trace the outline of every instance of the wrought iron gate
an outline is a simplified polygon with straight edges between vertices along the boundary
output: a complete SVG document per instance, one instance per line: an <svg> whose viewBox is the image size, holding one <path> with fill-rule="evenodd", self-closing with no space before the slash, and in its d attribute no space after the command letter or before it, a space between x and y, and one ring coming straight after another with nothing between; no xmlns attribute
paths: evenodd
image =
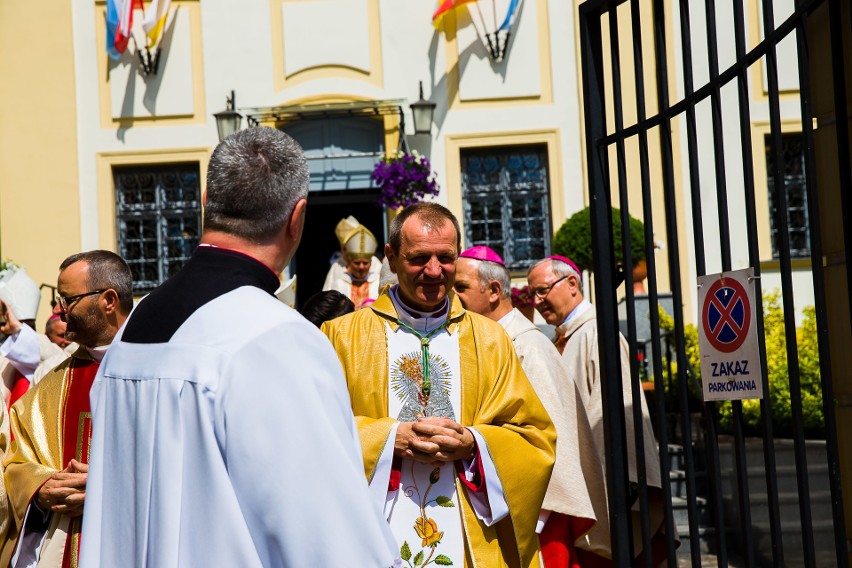
<svg viewBox="0 0 852 568"><path fill-rule="evenodd" d="M622 275L633 270L628 223L629 203L642 203L650 306L656 307L662 289L672 291L674 330L663 333L657 308L648 310L651 330L650 357L655 388L656 432L661 463L668 565L714 563L720 566L849 565L842 505L826 319L823 260L815 171L814 128L806 27L815 9L829 10L833 84L836 111L839 155L849 155L849 136L843 118L847 112L841 27L851 23L841 17L840 0L796 0L789 16L776 26L773 0L731 0L732 28L718 29L716 1L587 0L579 8L586 143L594 250L595 300L598 312L602 377L619 377L618 307L615 293ZM755 65L765 65L769 191L780 278L792 418L794 465L779 465L771 412L764 337L761 280L757 280L757 319L764 398L760 401L759 442L746 440L742 401L731 402L732 431L730 471L723 473L718 403L690 402L690 382L695 382L686 353L684 306L688 273L706 275L708 262L724 271L752 266L760 279L761 264L756 197L750 74ZM801 211L806 211L816 318L827 457L821 459L829 474L832 548L816 550L813 513L807 463L814 461L805 438L797 345L791 249L802 249L801 242L791 244L790 177L785 179L779 77L778 45L787 37L794 41L798 67L801 143ZM602 389L614 566L630 566L640 543L632 542L630 507L642 510L641 563L652 565L647 484L643 478L642 420L638 413L624 413L620 380L608 380ZM783 531L789 524L779 492L779 467L795 474L795 539L801 538L801 554L791 555ZM627 325L635 408L639 408L640 381L634 292L626 285ZM688 525L679 538L685 544L677 554L672 458L682 459L685 507ZM668 282L658 280L654 251L655 230L666 234ZM746 51L746 7L760 14L764 38ZM613 252L610 207L617 203L622 211L623 251ZM717 38L728 33L736 46L733 64L720 71ZM706 47L702 52L692 42L691 11L704 11ZM725 122L738 133L743 163L733 163L725 150ZM636 443L639 494L631 495L625 448ZM766 501L769 534L761 533L751 515L757 501ZM698 51L707 60L708 82L695 87L693 60ZM847 210L851 179L848 161L837 165ZM744 220L745 238L732 242L731 211ZM685 129L683 180L676 176L679 134ZM678 236L691 226L692 250L685 256ZM715 170L714 188L702 187L701 168ZM637 440L626 440L624 420L633 420ZM714 160L699 161L700 143L706 141ZM706 234L718 231L718 247L705 247ZM747 247L747 265L737 264L733 254ZM628 176L628 157L638 163L638 175ZM741 169L741 183L727 183L732 171ZM760 492L755 492L754 466L760 466ZM736 104L724 106L725 94L735 93ZM705 110L710 119L705 129L697 117ZM852 230L846 222L845 239L847 252ZM636 119L625 125L625 111ZM676 390L666 396L666 381ZM761 538L768 543L762 551L757 542ZM849 342L849 335L830 340ZM654 214L661 204L665 215ZM666 417L675 417L673 428Z"/></svg>

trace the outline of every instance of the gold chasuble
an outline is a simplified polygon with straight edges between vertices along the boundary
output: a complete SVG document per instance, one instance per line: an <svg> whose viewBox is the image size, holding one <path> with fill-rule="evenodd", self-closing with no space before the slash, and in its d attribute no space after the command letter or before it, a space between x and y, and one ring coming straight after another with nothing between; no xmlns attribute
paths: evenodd
<svg viewBox="0 0 852 568"><path fill-rule="evenodd" d="M3 551L2 562L8 562L19 538L28 508L42 485L58 472L66 468L72 459L88 464L92 425L89 395L99 364L90 357L86 349L81 347L69 358L56 367L12 406L10 417L12 443L6 461L5 480L9 495L14 523ZM70 517L64 514L51 514L46 535L39 554L38 566L76 567L79 553L82 516ZM30 515L37 515L39 511L31 510Z"/></svg>
<svg viewBox="0 0 852 568"><path fill-rule="evenodd" d="M477 518L464 485L456 478L457 491L461 498L461 521L464 528L465 566L484 568L506 566L527 568L539 566L535 527L553 465L555 450L555 429L522 369L509 337L496 322L464 310L455 295L450 294L451 305L447 329L450 334L458 334L461 412L455 419L464 426L474 428L485 440L487 448L479 447L479 453L487 452L494 464L509 510L509 515L490 527ZM361 441L367 479L372 480L380 456L396 419L388 416L388 328L394 333L399 329L396 310L386 290L370 307L328 322L322 328L335 348L344 370Z"/></svg>

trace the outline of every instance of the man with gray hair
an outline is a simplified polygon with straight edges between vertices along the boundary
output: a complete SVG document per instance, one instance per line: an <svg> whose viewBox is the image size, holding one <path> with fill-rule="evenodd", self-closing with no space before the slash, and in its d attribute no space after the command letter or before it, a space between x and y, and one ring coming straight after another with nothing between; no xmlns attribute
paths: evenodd
<svg viewBox="0 0 852 568"><path fill-rule="evenodd" d="M562 358L577 386L592 427L594 445L605 468L606 461L598 342L598 331L594 306L583 297L580 271L574 262L563 256L552 256L532 264L527 275L530 289L534 296L534 305L547 323L557 327L557 336L564 336ZM662 492L657 444L644 395L640 397L641 408L637 411L642 412L645 470L649 493L650 509L649 513L652 538L652 555L656 566L665 556ZM628 345L625 338L620 335L621 355L621 375L626 422L628 470L632 488L637 489L638 479L632 415L633 407ZM598 562L611 559L611 544L608 513L598 517L598 522L588 535L587 544L581 552L581 565L585 565L583 554L594 554L594 558L584 557L587 562ZM640 557L642 550L641 524L637 505L633 510L634 553ZM595 509L608 511L607 504L598 502Z"/></svg>
<svg viewBox="0 0 852 568"><path fill-rule="evenodd" d="M606 499L601 462L591 443L591 428L575 384L569 375L556 349L544 334L518 310L512 306L510 274L501 257L487 246L476 246L462 252L456 263L455 291L465 308L498 322L506 330L518 355L523 369L554 423L557 433L556 460L542 507L537 529L544 568L576 565L576 545L585 544L585 535L595 523L597 516L607 514L606 509L595 511L592 503Z"/></svg>
<svg viewBox="0 0 852 568"><path fill-rule="evenodd" d="M273 128L257 127L228 136L214 151L209 164L202 242L184 268L140 302L106 360L92 391L94 431L83 535L86 543L80 566L235 566L256 567L348 565L370 567L389 567L397 559L392 538L369 494L361 469L358 435L343 374L330 345L318 329L274 297L280 274L295 254L304 228L309 169L301 148L292 138Z"/></svg>

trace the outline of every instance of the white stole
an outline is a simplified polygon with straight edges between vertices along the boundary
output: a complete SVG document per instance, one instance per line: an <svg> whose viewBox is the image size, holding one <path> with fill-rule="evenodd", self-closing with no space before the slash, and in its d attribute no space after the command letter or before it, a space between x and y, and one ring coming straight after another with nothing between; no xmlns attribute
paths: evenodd
<svg viewBox="0 0 852 568"><path fill-rule="evenodd" d="M423 564L442 556L460 567L464 562L464 535L455 478L457 474L453 461L430 465L403 458L399 491L389 494L386 509L386 516L399 545L402 558L409 556L416 565L418 557ZM417 336L400 326L395 333L388 325L388 414L401 422L413 422L420 415L447 417L455 421L460 420L461 398L458 334L449 334L445 328L433 335L429 345L430 361L431 392L424 410L421 387L423 377L421 343ZM388 440L392 446L395 430Z"/></svg>

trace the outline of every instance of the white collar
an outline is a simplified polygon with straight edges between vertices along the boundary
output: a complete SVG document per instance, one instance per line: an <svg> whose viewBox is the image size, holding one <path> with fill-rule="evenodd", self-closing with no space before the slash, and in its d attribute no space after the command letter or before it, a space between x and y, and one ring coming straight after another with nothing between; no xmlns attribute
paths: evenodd
<svg viewBox="0 0 852 568"><path fill-rule="evenodd" d="M514 309L508 312L508 313L498 320L498 322L502 327L507 328L510 323L514 320L515 316L515 311Z"/></svg>
<svg viewBox="0 0 852 568"><path fill-rule="evenodd" d="M592 304L587 300L583 299L568 315L565 319L559 326L560 328L568 323L572 318L577 317L581 315L587 311L592 308Z"/></svg>
<svg viewBox="0 0 852 568"><path fill-rule="evenodd" d="M449 312L449 303L446 297L442 306L436 310L431 312L424 312L407 306L401 299L398 294L398 285L394 285L389 292L390 297L396 309L398 319L421 333L427 333L441 326L446 322Z"/></svg>
<svg viewBox="0 0 852 568"><path fill-rule="evenodd" d="M87 352L91 355L93 359L99 363L103 360L111 344L101 346L93 347L86 347Z"/></svg>

